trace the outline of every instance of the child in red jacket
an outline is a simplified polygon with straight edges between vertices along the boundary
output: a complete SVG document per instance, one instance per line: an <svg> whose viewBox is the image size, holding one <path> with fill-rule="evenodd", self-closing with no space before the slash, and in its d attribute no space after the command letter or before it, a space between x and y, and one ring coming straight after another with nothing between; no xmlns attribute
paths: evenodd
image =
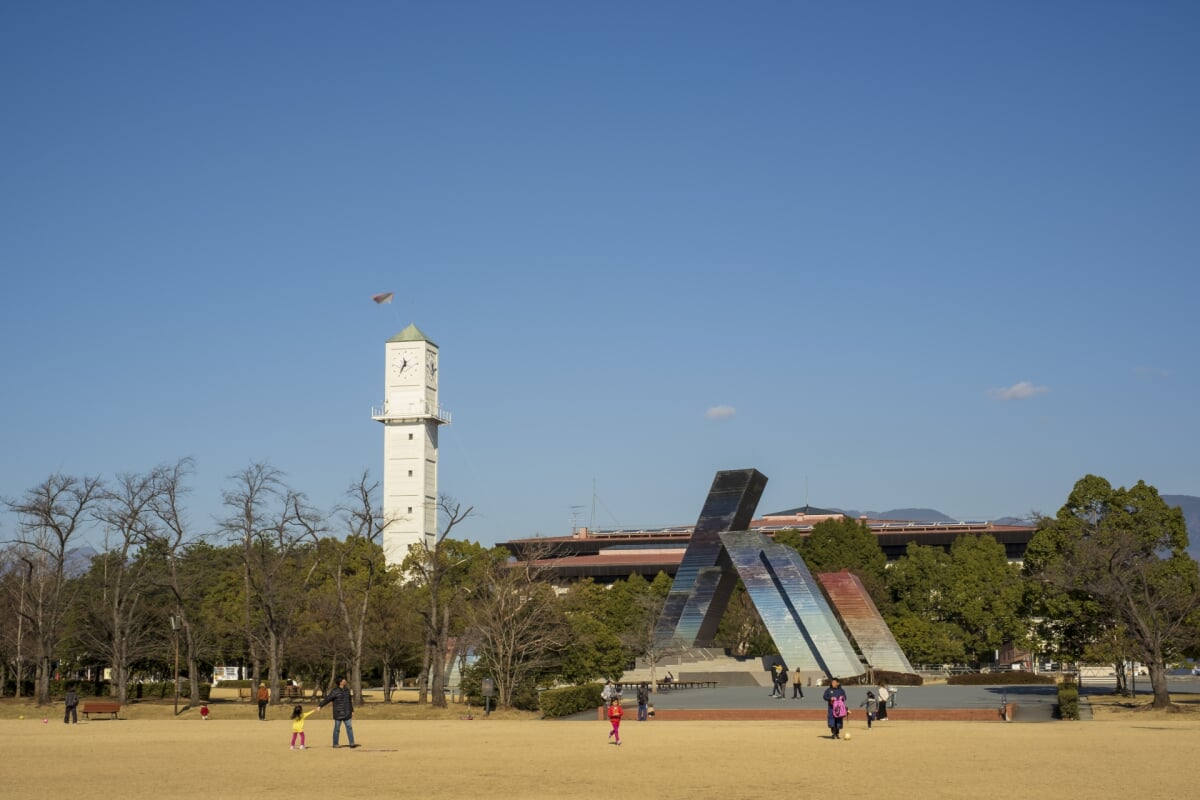
<svg viewBox="0 0 1200 800"><path fill-rule="evenodd" d="M612 727L612 729L608 735L611 738L615 738L615 744L619 746L621 744L620 740L619 731L620 723L623 715L623 711L619 697L614 697L611 702L608 710L608 714Z"/></svg>

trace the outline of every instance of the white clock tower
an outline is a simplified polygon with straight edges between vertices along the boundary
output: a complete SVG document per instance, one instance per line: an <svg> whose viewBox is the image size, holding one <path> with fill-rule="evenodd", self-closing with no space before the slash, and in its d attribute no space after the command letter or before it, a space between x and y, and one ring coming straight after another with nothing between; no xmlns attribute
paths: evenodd
<svg viewBox="0 0 1200 800"><path fill-rule="evenodd" d="M383 516L386 525L382 544L387 564L400 564L413 544L421 543L430 548L436 545L438 514L437 458L439 426L450 423L450 414L439 407L438 398L438 346L413 324L386 342L386 392L383 408L372 408L372 418L384 424Z"/></svg>

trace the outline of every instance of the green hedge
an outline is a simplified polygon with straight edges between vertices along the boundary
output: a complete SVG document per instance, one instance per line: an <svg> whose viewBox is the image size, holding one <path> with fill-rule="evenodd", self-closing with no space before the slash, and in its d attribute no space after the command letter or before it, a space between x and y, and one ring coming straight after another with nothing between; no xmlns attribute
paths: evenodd
<svg viewBox="0 0 1200 800"><path fill-rule="evenodd" d="M1037 674L1021 670L1006 670L986 673L970 673L948 676L947 685L1028 685L1032 684L1049 685L1055 684L1056 680L1053 676Z"/></svg>
<svg viewBox="0 0 1200 800"><path fill-rule="evenodd" d="M599 683L590 683L579 686L573 686L547 690L540 693L539 707L544 717L549 718L561 717L597 708L604 704L601 695L604 686Z"/></svg>
<svg viewBox="0 0 1200 800"><path fill-rule="evenodd" d="M1079 717L1079 696L1078 687L1075 683L1067 681L1058 686L1058 710L1060 719L1077 720Z"/></svg>

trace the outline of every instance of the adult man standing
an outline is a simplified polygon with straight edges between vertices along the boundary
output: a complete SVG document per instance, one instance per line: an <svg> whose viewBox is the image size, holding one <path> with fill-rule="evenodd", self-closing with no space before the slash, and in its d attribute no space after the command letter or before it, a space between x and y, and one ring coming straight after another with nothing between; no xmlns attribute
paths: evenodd
<svg viewBox="0 0 1200 800"><path fill-rule="evenodd" d="M333 748L339 747L339 737L341 725L345 725L350 748L359 747L355 742L352 725L353 707L353 697L346 685L346 678L340 677L337 683L337 687L329 692L319 705L319 709L328 704L333 704L332 715L334 721L333 738Z"/></svg>
<svg viewBox="0 0 1200 800"><path fill-rule="evenodd" d="M647 682L641 682L637 689L637 705L638 703L637 717L638 721L647 721L649 698L649 688Z"/></svg>
<svg viewBox="0 0 1200 800"><path fill-rule="evenodd" d="M73 686L67 689L65 697L65 703L64 724L77 724L77 707L79 703L79 698Z"/></svg>

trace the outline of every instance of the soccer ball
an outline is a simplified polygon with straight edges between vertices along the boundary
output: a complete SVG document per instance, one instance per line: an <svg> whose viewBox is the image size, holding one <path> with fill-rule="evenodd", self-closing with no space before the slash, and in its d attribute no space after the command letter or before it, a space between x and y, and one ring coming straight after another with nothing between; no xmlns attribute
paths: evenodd
<svg viewBox="0 0 1200 800"><path fill-rule="evenodd" d="M842 738L846 740L850 740L851 738L851 733L847 732L842 735Z"/></svg>
<svg viewBox="0 0 1200 800"><path fill-rule="evenodd" d="M24 718L24 715L19 715L18 719L21 720L25 719Z"/></svg>
<svg viewBox="0 0 1200 800"><path fill-rule="evenodd" d="M44 723L42 724L48 724L48 718L43 718L42 722Z"/></svg>

